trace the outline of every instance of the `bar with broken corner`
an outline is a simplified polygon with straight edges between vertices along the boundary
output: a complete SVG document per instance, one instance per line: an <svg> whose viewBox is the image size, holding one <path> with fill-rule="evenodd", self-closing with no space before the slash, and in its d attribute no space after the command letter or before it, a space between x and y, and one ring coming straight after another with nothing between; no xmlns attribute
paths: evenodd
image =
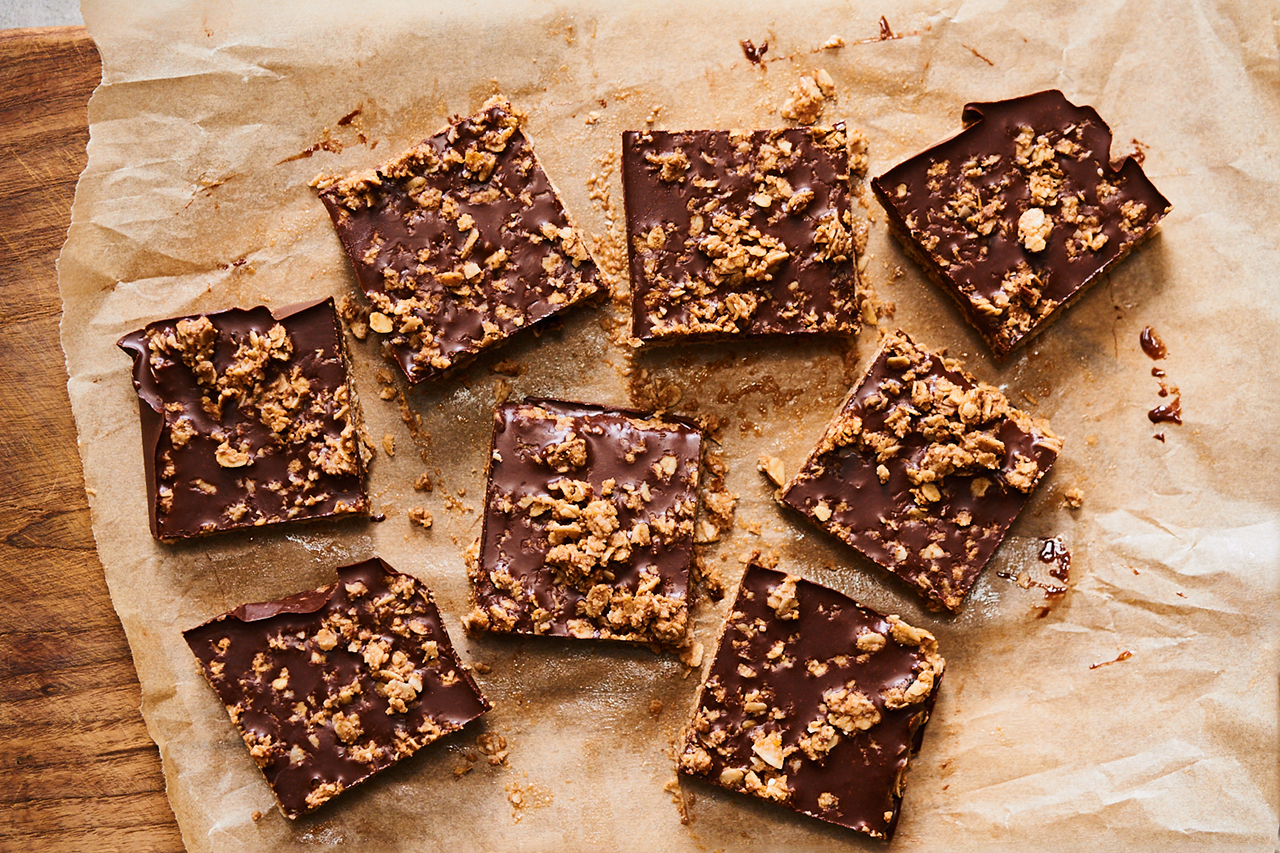
<svg viewBox="0 0 1280 853"><path fill-rule="evenodd" d="M358 447L357 426L337 316L331 299L274 311L262 306L158 321L119 340L119 346L133 357L133 381L139 400L151 531L158 540L173 541L215 532L256 527L283 522L366 514L364 466Z"/></svg>
<svg viewBox="0 0 1280 853"><path fill-rule="evenodd" d="M558 197L521 128L522 118L506 100L495 96L473 117L462 119L381 166L344 176L321 176L315 183L371 307L369 326L384 337L386 351L412 384L432 378L589 298L598 291L598 271L580 235L572 228Z"/></svg>
<svg viewBox="0 0 1280 853"><path fill-rule="evenodd" d="M681 772L877 838L891 839L897 826L909 764L921 745L946 664L932 635L893 616L883 617L836 591L785 573L749 564L726 623L714 661L699 692L695 713L683 736L677 761Z"/></svg>
<svg viewBox="0 0 1280 853"><path fill-rule="evenodd" d="M966 128L953 137L910 158L872 181L872 188L888 214L891 231L935 283L950 295L999 360L1004 358L1038 331L1149 235L1172 207L1146 176L1138 161L1129 156L1117 165L1110 162L1111 130L1092 107L1072 105L1059 91L1051 90L1005 101L967 104L961 116Z"/></svg>
<svg viewBox="0 0 1280 853"><path fill-rule="evenodd" d="M377 558L337 569L338 582L272 602L243 605L183 634L273 792L281 810L289 819L301 816L485 713L491 707L457 657L429 590L409 574L401 574Z"/></svg>
<svg viewBox="0 0 1280 853"><path fill-rule="evenodd" d="M999 390L969 377L957 361L928 352L900 331L887 336L861 381L851 392L800 470L781 489L780 500L906 582L923 596L930 607L956 611L1035 488L1053 464L1063 444L1044 421L1013 407Z"/></svg>
<svg viewBox="0 0 1280 853"><path fill-rule="evenodd" d="M675 644L684 637L688 619L688 596L702 435L689 420L559 401L534 399L501 405L496 411L481 539L468 558L476 606L467 623L470 630Z"/></svg>
<svg viewBox="0 0 1280 853"><path fill-rule="evenodd" d="M753 335L851 334L859 329L861 304L850 198L850 134L841 125L753 131L706 130L679 132L624 132L622 168L632 291L632 337L639 343Z"/></svg>

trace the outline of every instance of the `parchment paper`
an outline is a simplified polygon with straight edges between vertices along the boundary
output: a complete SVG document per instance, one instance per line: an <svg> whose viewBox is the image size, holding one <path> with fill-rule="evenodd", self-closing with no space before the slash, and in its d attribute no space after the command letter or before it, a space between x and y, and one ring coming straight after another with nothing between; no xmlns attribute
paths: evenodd
<svg viewBox="0 0 1280 853"><path fill-rule="evenodd" d="M734 531L704 552L734 590L745 550L777 551L783 566L935 631L949 664L942 694L908 786L897 850L1272 850L1277 830L1277 622L1276 376L1280 89L1275 4L1166 2L1111 4L760 2L467 3L84 2L84 16L103 56L104 78L90 105L91 145L60 267L66 357L100 556L143 683L143 715L162 753L171 801L189 849L554 850L882 849L857 835L687 779L673 797L671 743L690 712L700 673L646 649L541 639L465 638L457 620L470 606L461 553L478 533L484 462L496 389L625 405L629 384L685 413L719 415L728 487L741 496ZM409 394L423 436L410 435L396 402L380 401L378 344L351 342L355 377L372 437L396 442L374 462L370 485L388 520L285 528L164 547L148 536L136 403L118 336L161 317L354 293L355 280L309 181L317 174L372 166L501 90L529 114L527 130L537 153L608 270L620 274L621 189L616 167L622 129L778 126L789 87L817 67L829 71L839 91L824 115L867 131L873 175L958 129L962 105L1058 87L1112 123L1116 157L1142 146L1149 175L1175 206L1157 235L1007 365L998 366L956 312L890 240L874 202L866 279L897 314L881 320L957 357L1065 436L1065 451L956 618L922 612L912 594L855 554L778 509L754 466L758 453L778 455L793 472L877 343L872 329L852 344L767 342L664 350L635 357L611 337L619 313L610 303L571 314L560 330L514 343L460 375ZM430 583L464 659L493 667L479 679L495 711L305 820L285 821L179 633L240 603L277 598L332 581L335 566L376 555ZM1074 553L1070 593L1040 619L1041 594L1000 575L1045 577L1038 538L1058 535ZM1170 347L1162 366L1181 390L1186 424L1153 429L1145 412L1162 401L1137 334L1152 324ZM486 730L508 739L508 763L453 776ZM713 650L727 603L700 601L693 635ZM432 531L412 530L405 511L421 503L435 514ZM746 62L739 40L769 41L764 68ZM491 371L498 359L516 359L527 372L508 378ZM1085 491L1082 510L1062 507L1069 487ZM410 483L425 469L436 490L415 494ZM877 42L881 14L899 38Z"/></svg>

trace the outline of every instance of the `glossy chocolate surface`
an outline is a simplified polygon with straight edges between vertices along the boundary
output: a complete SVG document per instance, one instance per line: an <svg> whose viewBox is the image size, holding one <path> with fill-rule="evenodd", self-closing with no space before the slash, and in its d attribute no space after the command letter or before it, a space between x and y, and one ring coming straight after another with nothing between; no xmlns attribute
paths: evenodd
<svg viewBox="0 0 1280 853"><path fill-rule="evenodd" d="M1145 238L1172 207L1131 156L1114 166L1110 161L1111 131L1093 108L1071 105L1059 91L1051 90L1001 102L967 104L962 115L966 128L957 135L909 159L872 181L872 187L887 211L893 233L936 283L953 297L967 318L1001 359L1018 346Z"/></svg>
<svg viewBox="0 0 1280 853"><path fill-rule="evenodd" d="M520 128L520 118L505 101L493 100L477 115L464 119L375 170L316 182L323 200L373 311L370 327L385 335L386 347L411 383L428 379L593 295L597 290L597 269L579 235L571 228L560 201Z"/></svg>
<svg viewBox="0 0 1280 853"><path fill-rule="evenodd" d="M642 342L693 337L717 338L768 334L855 333L860 325L860 303L851 216L847 140L843 126L751 131L624 132L622 161L632 292L632 335Z"/></svg>
<svg viewBox="0 0 1280 853"><path fill-rule="evenodd" d="M684 736L679 761L680 771L876 837L889 840L896 828L908 763L920 747L945 666L932 635L870 610L834 590L780 572L748 565L691 723Z"/></svg>
<svg viewBox="0 0 1280 853"><path fill-rule="evenodd" d="M276 601L242 606L183 634L274 792L283 813L293 819L485 713L491 707L457 658L428 589L377 558L338 569L339 582Z"/></svg>
<svg viewBox="0 0 1280 853"><path fill-rule="evenodd" d="M956 610L1038 483L1056 459L1062 444L1045 422L1012 407L997 389L978 383L955 362L929 353L900 332L888 336L873 363L828 427L817 448L783 491L782 501L915 587L931 605Z"/></svg>
<svg viewBox="0 0 1280 853"><path fill-rule="evenodd" d="M262 307L159 321L120 339L119 346L133 357L133 382L139 397L152 534L165 541L280 522L365 513L368 504L336 311L330 300L273 311Z"/></svg>
<svg viewBox="0 0 1280 853"><path fill-rule="evenodd" d="M482 539L471 572L477 608L468 623L477 630L668 643L678 642L685 633L702 433L686 420L549 400L530 400L500 406L496 411Z"/></svg>

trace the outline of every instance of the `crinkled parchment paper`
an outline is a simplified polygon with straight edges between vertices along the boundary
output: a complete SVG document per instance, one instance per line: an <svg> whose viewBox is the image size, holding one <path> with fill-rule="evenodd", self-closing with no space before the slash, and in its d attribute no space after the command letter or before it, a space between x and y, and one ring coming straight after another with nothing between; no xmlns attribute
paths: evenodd
<svg viewBox="0 0 1280 853"><path fill-rule="evenodd" d="M476 535L492 409L498 391L630 403L627 371L649 371L635 389L682 412L723 417L718 448L740 502L734 532L703 550L734 590L745 550L777 551L783 566L934 630L949 664L942 695L910 782L895 848L941 850L1211 849L1272 850L1277 830L1277 619L1276 376L1280 91L1275 4L1162 2L1117 4L725 2L665 6L654 2L571 3L85 2L84 15L104 58L104 79L90 106L92 141L59 271L65 307L63 338L101 562L138 665L145 719L162 752L173 808L191 850L288 850L322 846L385 850L880 849L854 834L694 781L671 793L671 744L690 711L699 677L670 656L615 645L463 635L457 620L470 606L461 553ZM378 451L370 485L387 521L315 524L163 547L148 536L136 403L118 336L157 318L263 303L273 306L355 291L354 278L309 181L318 173L370 167L501 91L527 112L531 143L608 270L619 272L621 192L616 166L623 129L780 126L778 110L801 74L825 68L839 89L824 115L867 131L873 175L957 129L962 105L1056 87L1099 110L1116 131L1115 156L1145 149L1147 171L1175 207L1157 235L1005 366L997 366L957 313L890 240L874 203L866 279L897 314L882 321L965 360L970 370L1054 423L1066 449L956 618L922 613L914 597L857 555L776 508L754 462L763 451L795 470L877 342L868 329L853 344L773 342L670 349L634 356L609 336L618 314L610 303L572 313L559 330L517 342L455 377L408 394L422 434L410 435L396 402L380 400L378 345L351 341L355 378ZM335 566L376 554L430 583L465 659L492 666L479 680L496 707L492 714L304 820L285 821L179 633L242 602L272 599L332 581ZM1036 556L1040 537L1061 536L1075 555L1069 593L1040 619L1041 593L1001 575L1049 580ZM1152 324L1171 352L1161 366L1180 389L1187 423L1154 429L1145 412L1162 401L1137 335ZM694 635L712 649L727 602L699 602ZM506 765L466 761L486 730L507 739ZM434 513L433 530L412 529L405 512L420 503ZM741 40L770 43L763 68L746 61ZM1082 510L1062 507L1070 487L1086 493ZM501 358L524 366L518 377L493 372ZM429 470L435 491L417 494L410 484ZM897 38L878 41L882 13Z"/></svg>

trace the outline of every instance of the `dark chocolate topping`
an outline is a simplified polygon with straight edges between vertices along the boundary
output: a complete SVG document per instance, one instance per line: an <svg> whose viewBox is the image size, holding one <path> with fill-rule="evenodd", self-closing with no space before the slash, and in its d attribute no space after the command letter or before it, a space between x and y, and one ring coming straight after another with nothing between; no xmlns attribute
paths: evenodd
<svg viewBox="0 0 1280 853"><path fill-rule="evenodd" d="M159 321L120 339L119 346L134 357L133 379L139 398L152 534L165 541L279 522L364 513L363 464L359 452L338 322L332 299L274 311L261 307Z"/></svg>
<svg viewBox="0 0 1280 853"><path fill-rule="evenodd" d="M628 132L623 135L623 175L632 289L633 336L640 341L674 338L777 334L856 333L860 320L860 302L852 236L847 141L843 124L833 127L744 132L710 130L678 132Z"/></svg>
<svg viewBox="0 0 1280 853"><path fill-rule="evenodd" d="M835 591L801 579L752 565L748 566L707 679L700 692L696 714L685 735L678 766L683 772L775 802L802 813L888 840L897 824L908 761L920 746L945 666L932 636L891 617L886 618Z"/></svg>
<svg viewBox="0 0 1280 853"><path fill-rule="evenodd" d="M683 637L687 618L688 571L691 560L701 438L699 430L687 420L550 400L529 400L500 406L496 412L483 531L479 555L471 570L477 606L472 625L487 630L672 643Z"/></svg>
<svg viewBox="0 0 1280 853"><path fill-rule="evenodd" d="M894 233L931 276L956 302L999 357L1004 357L1141 241L1172 208L1130 156L1117 165L1110 162L1111 131L1093 108L1073 105L1054 89L1002 102L967 104L962 115L966 128L955 136L907 160L871 182L886 210Z"/></svg>
<svg viewBox="0 0 1280 853"><path fill-rule="evenodd" d="M490 706L456 656L429 591L411 576L400 574L377 558L338 569L339 582L273 602L247 604L183 634L272 788L284 814L295 818L486 712Z"/></svg>
<svg viewBox="0 0 1280 853"><path fill-rule="evenodd" d="M362 288L383 320L370 322L376 332L388 331L387 347L411 383L427 379L595 294L598 271L581 239L570 226L554 189L535 157L509 104L493 102L475 116L460 121L375 171L317 183Z"/></svg>
<svg viewBox="0 0 1280 853"><path fill-rule="evenodd" d="M861 382L851 393L814 452L784 490L781 500L914 586L933 603L956 610L1038 482L1053 464L1062 443L1045 424L1010 406L999 390L976 382L957 365L919 347L901 332L888 337Z"/></svg>

